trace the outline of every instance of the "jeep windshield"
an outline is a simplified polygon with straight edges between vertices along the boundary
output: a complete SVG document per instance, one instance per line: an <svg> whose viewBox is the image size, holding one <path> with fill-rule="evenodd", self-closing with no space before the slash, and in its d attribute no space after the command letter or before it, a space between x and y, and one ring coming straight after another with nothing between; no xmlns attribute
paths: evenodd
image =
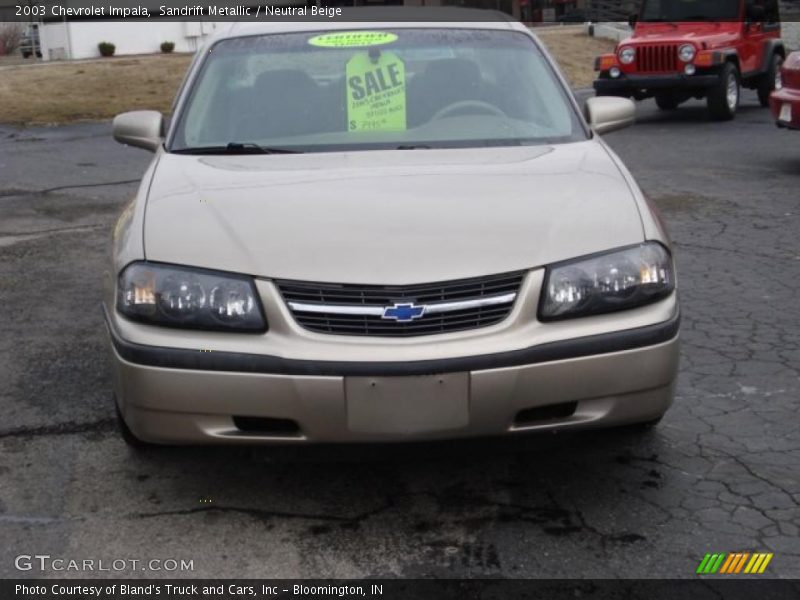
<svg viewBox="0 0 800 600"><path fill-rule="evenodd" d="M740 0L644 0L639 21L648 22L715 21L733 21L739 19Z"/></svg>
<svg viewBox="0 0 800 600"><path fill-rule="evenodd" d="M418 149L529 145L561 143L588 139L586 130L551 64L528 36L520 32L472 29L400 28L376 28L368 30L330 31L273 34L226 39L216 43L206 57L179 114L167 150L187 154L265 153L310 152L380 149Z"/></svg>

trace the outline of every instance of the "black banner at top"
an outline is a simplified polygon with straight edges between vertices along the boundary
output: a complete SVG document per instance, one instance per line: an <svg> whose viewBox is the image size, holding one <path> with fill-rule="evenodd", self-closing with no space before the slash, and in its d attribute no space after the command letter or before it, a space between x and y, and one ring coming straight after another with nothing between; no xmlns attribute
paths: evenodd
<svg viewBox="0 0 800 600"><path fill-rule="evenodd" d="M501 0L487 4L493 8L501 6L506 10L486 9L487 3L480 0L453 2L453 6L424 6L425 0L397 0L370 2L359 0L275 0L271 2L262 0L131 0L127 1L107 0L0 0L0 21L37 21L42 22L98 20L114 21L163 20L188 21L292 21L399 22L507 21L519 13L520 3L529 0Z"/></svg>
<svg viewBox="0 0 800 600"><path fill-rule="evenodd" d="M703 14L697 14L699 4L692 2L664 2L653 0L586 0L580 4L560 0L241 0L0 0L0 21L122 20L165 19L185 21L337 20L358 22L395 21L489 21L513 19L529 22L575 24L589 22L617 22L631 20L674 23L684 21L710 22L759 20L768 21L777 19L796 20L800 17L800 0L758 0L759 14L749 14L738 0L718 0L702 3Z"/></svg>

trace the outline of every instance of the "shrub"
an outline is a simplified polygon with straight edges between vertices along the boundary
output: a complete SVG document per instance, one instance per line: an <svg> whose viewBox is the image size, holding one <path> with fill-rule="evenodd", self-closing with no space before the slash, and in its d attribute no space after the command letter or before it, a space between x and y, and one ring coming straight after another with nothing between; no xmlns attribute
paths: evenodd
<svg viewBox="0 0 800 600"><path fill-rule="evenodd" d="M107 42L100 42L98 45L98 49L101 55L105 57L109 57L114 55L115 51L115 45L111 43Z"/></svg>
<svg viewBox="0 0 800 600"><path fill-rule="evenodd" d="M170 41L166 41L161 43L160 48L162 53L172 53L175 47L175 43Z"/></svg>
<svg viewBox="0 0 800 600"><path fill-rule="evenodd" d="M24 36L24 27L22 23L8 22L4 23L0 23L0 55L14 53L20 45Z"/></svg>

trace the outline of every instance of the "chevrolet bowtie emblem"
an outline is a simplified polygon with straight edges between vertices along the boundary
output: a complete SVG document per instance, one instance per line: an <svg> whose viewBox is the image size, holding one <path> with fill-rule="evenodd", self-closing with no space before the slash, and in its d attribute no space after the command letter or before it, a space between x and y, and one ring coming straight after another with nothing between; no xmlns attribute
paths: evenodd
<svg viewBox="0 0 800 600"><path fill-rule="evenodd" d="M397 303L392 306L385 307L382 317L383 319L392 320L399 322L409 322L422 317L425 311L425 306L419 306L412 303Z"/></svg>

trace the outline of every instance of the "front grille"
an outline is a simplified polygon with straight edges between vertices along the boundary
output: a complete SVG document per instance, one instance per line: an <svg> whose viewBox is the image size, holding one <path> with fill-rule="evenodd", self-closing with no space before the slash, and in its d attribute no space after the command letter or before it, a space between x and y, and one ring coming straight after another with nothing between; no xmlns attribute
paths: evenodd
<svg viewBox="0 0 800 600"><path fill-rule="evenodd" d="M678 45L652 45L637 47L636 60L636 67L639 72L648 72L652 73L661 72L675 72L679 70L678 63Z"/></svg>
<svg viewBox="0 0 800 600"><path fill-rule="evenodd" d="M275 282L295 319L304 328L320 333L357 336L382 336L391 337L432 335L473 329L493 325L505 319L512 309L524 275L520 272L446 282L398 286L337 284L282 281ZM398 304L409 304L428 307L422 316L410 321L387 320L383 316L384 309ZM368 312L373 314L356 314L360 312Z"/></svg>

